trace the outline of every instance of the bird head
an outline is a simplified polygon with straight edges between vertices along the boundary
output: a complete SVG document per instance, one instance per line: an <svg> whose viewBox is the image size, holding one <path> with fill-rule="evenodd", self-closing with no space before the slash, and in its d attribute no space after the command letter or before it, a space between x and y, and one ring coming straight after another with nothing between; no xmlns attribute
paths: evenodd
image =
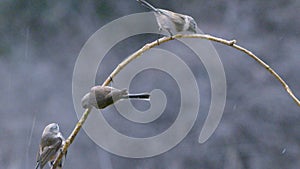
<svg viewBox="0 0 300 169"><path fill-rule="evenodd" d="M197 30L197 25L195 21L192 17L188 16L189 26L188 31L195 33L197 33L196 28Z"/></svg>
<svg viewBox="0 0 300 169"><path fill-rule="evenodd" d="M59 129L59 125L56 123L52 123L48 125L45 127L43 134L44 133L55 133L55 134L60 132Z"/></svg>

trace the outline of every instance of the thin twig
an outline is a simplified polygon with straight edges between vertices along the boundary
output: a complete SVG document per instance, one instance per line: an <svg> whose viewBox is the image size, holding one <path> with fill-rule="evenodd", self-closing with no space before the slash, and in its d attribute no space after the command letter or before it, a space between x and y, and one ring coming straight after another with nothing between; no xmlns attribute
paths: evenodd
<svg viewBox="0 0 300 169"><path fill-rule="evenodd" d="M280 82L286 91L292 98L296 103L299 107L300 105L299 99L294 95L294 94L287 84L273 69L268 65L264 62L251 52L244 48L240 46L234 44L233 47L241 51L242 51L247 54L251 57L266 69Z"/></svg>
<svg viewBox="0 0 300 169"><path fill-rule="evenodd" d="M154 47L171 40L182 38L197 38L204 39L220 43L234 48L245 53L252 58L272 74L282 85L287 92L292 98L296 103L299 107L300 106L300 102L298 98L296 97L283 79L268 65L263 61L260 59L250 51L236 44L236 40L227 40L209 35L205 34L192 34L186 35L178 34L172 37L164 37L159 39L159 42L156 40L143 46L143 47L131 55L117 66L115 69L109 76L102 85L103 86L107 86L120 71L127 65L132 61L143 54L145 52L149 50ZM70 145L73 141L87 118L91 110L92 109L86 109L86 110L77 124L75 128L69 137L66 141L66 143L63 148L63 150L56 159L52 168L52 169L56 168L63 155L67 150Z"/></svg>

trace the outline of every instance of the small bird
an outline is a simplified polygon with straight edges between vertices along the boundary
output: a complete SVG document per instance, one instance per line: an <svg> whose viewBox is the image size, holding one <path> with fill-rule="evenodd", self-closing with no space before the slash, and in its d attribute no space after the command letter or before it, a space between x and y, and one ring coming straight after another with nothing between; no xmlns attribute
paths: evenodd
<svg viewBox="0 0 300 169"><path fill-rule="evenodd" d="M156 8L144 0L136 0L145 6L153 11L154 11L155 16L159 27L159 31L165 30L166 31L170 34L171 38L173 36L173 32L175 34L179 32L183 32L187 31L189 32L196 33L197 25L194 19L190 16L177 13L168 10Z"/></svg>
<svg viewBox="0 0 300 169"><path fill-rule="evenodd" d="M84 96L81 101L82 107L86 109L89 108L93 107L92 106L98 109L102 109L122 99L134 99L149 100L150 94L146 93L136 94L128 94L127 90L125 89L120 90L109 86L103 86L105 87L99 86L95 86L91 88L91 91Z"/></svg>
<svg viewBox="0 0 300 169"><path fill-rule="evenodd" d="M49 162L49 166L52 167L54 161L61 150L61 149L65 143L65 139L64 138L59 130L59 128L58 124L54 123L50 123L52 124L47 125L44 130L42 134L42 136L39 147L39 150L37 154L37 164L35 168L36 169L41 168L39 169L43 169L43 168L47 162ZM62 162L63 164L62 160L58 166L59 168L60 169L62 168ZM65 156L66 158L66 153Z"/></svg>

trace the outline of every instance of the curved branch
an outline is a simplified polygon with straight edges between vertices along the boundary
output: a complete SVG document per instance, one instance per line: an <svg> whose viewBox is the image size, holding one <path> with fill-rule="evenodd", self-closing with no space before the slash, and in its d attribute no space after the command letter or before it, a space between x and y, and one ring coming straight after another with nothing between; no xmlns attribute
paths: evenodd
<svg viewBox="0 0 300 169"><path fill-rule="evenodd" d="M282 85L286 91L292 98L297 105L300 106L300 102L298 98L294 95L292 91L284 80L267 64L255 55L250 51L236 44L236 40L227 40L209 35L205 34L190 34L186 35L178 34L172 37L166 37L160 38L158 43L158 40L151 43L146 44L146 45L131 55L121 63L117 66L117 67L110 75L103 84L103 86L108 85L117 74L128 64L133 60L135 59L148 50L162 43L164 43L174 39L185 38L197 38L204 39L224 44L225 45L230 46L236 49L245 53L252 58L271 73Z"/></svg>
<svg viewBox="0 0 300 169"><path fill-rule="evenodd" d="M160 44L167 42L171 40L182 38L197 38L204 39L224 44L225 45L230 46L236 49L245 53L252 58L272 74L282 85L287 92L292 98L298 106L300 106L300 102L298 98L294 95L292 91L283 79L268 65L263 61L260 59L250 51L236 44L236 40L227 40L209 35L205 34L192 34L186 35L178 34L172 37L164 37L152 42L145 45L140 49L131 55L117 66L115 69L105 81L102 85L103 86L107 86L118 73L127 65L132 61L143 54L143 53ZM74 140L79 131L86 120L91 110L92 109L86 109L82 116L76 125L73 131L66 141L65 145L63 147L62 151L56 159L51 169L55 169L59 163L70 145Z"/></svg>

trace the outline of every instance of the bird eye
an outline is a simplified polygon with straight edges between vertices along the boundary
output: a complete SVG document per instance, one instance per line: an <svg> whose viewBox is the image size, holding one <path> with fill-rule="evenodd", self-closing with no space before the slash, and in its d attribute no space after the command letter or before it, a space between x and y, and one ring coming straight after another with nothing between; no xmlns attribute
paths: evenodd
<svg viewBox="0 0 300 169"><path fill-rule="evenodd" d="M51 130L58 130L58 125L53 125L51 128Z"/></svg>

